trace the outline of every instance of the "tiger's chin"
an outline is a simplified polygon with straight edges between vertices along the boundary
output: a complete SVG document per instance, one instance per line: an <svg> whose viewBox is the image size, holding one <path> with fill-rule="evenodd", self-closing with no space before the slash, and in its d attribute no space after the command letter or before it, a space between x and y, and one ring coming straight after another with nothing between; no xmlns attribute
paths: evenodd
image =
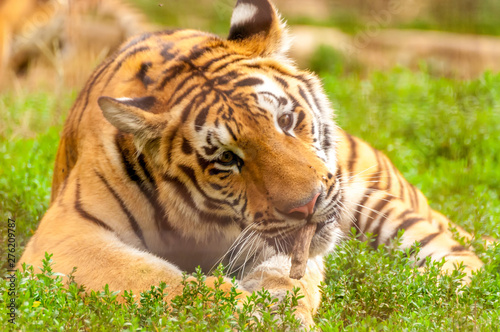
<svg viewBox="0 0 500 332"><path fill-rule="evenodd" d="M335 248L342 239L344 235L341 229L336 221L326 221L318 224L315 235L313 237L310 245L309 254L309 259L319 255L324 255L334 251Z"/></svg>

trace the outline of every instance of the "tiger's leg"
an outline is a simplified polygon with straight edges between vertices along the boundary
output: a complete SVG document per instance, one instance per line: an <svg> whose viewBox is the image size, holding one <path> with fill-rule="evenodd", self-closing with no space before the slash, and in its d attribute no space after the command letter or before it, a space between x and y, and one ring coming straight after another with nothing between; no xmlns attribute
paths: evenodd
<svg viewBox="0 0 500 332"><path fill-rule="evenodd" d="M452 238L452 234L448 229L449 220L430 208L424 195L415 187L409 184L386 156L363 141L342 131L339 149L339 164L342 170L342 179L344 190L344 199L343 206L345 210L342 225L348 230L352 225L361 233L361 237L366 233L373 233L375 237L373 244L374 248L383 243L387 244L396 237L399 231L404 230L404 234L402 238L402 249L409 248L419 241L421 249L416 260L418 265L423 266L426 257L436 260L446 259L444 270L454 270L454 265L462 263L466 266L465 271L469 276L472 271L479 269L483 264L475 254L460 245Z"/></svg>
<svg viewBox="0 0 500 332"><path fill-rule="evenodd" d="M440 230L442 231L447 230L449 230L449 227L455 228L459 235L459 236L464 238L468 240L472 240L473 238L472 234L466 231L461 227L453 223L445 216L439 212L432 210L431 212L431 216L432 224ZM449 233L451 237L451 232L449 232Z"/></svg>
<svg viewBox="0 0 500 332"><path fill-rule="evenodd" d="M289 257L284 255L276 255L265 261L256 267L242 280L241 284L247 291L258 291L264 289L268 290L272 296L282 300L288 291L291 295L293 289L296 287L300 288L300 294L305 296L298 301L298 306L295 313L296 317L300 319L304 328L314 325L313 316L315 314L320 303L321 297L319 286L324 277L324 268L323 257L319 256L309 259L304 277L299 280L293 279L289 277L291 262Z"/></svg>
<svg viewBox="0 0 500 332"><path fill-rule="evenodd" d="M182 284L183 278L182 271L169 262L143 250L138 249L126 244L114 233L101 226L70 213L66 213L56 206L48 210L37 232L30 240L20 261L19 266L25 263L40 267L46 252L53 254L53 271L62 273L67 276L75 266L77 269L73 275L77 283L85 286L87 290L102 290L106 283L112 291L132 290L138 301L140 292L148 290L154 285L164 282L168 285L166 300L168 301L181 294L183 289ZM228 293L233 285L227 278L221 288ZM208 287L213 288L217 277L210 277L205 280ZM243 290L239 290L240 294L238 298L243 299L250 294Z"/></svg>
<svg viewBox="0 0 500 332"><path fill-rule="evenodd" d="M462 246L452 238L451 233L446 229L441 229L437 227L424 215L414 210L404 201L398 198L388 196L385 191L372 191L370 197L362 204L366 207L375 206L381 202L385 202L383 208L376 211L372 209L372 213L360 216L357 224L360 225L359 221L364 219L364 226L361 228L364 233L372 233L375 237L372 244L375 248L380 244L388 244L395 239L400 231L405 231L401 238L401 244L400 248L404 250L412 247L418 241L420 250L415 258L417 265L421 267L425 264L427 256L436 262L445 257L444 270L451 271L455 269L457 265L463 264L465 267L464 271L470 278L471 272L481 268L483 264L475 254Z"/></svg>

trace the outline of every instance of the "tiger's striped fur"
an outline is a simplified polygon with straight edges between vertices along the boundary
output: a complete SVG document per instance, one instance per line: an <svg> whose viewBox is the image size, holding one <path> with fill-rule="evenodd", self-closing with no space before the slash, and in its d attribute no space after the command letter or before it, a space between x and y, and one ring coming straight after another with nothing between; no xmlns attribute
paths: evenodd
<svg viewBox="0 0 500 332"><path fill-rule="evenodd" d="M403 228L402 247L407 248L419 241L422 249L415 259L418 265L424 264L427 256L436 259L446 258L445 269L453 269L455 263L464 263L468 273L483 266L476 256L453 240L446 229L448 220L430 208L421 192L406 181L385 155L340 129L332 121L332 110L315 75L297 69L285 56L286 33L273 6L266 0L238 0L228 41L204 32L188 30L166 31L142 35L130 40L96 70L79 96L67 119L56 158L51 205L22 257L22 262L38 265L46 251L54 254L54 269L67 274L77 265L76 281L98 290L107 283L112 290L131 289L137 293L163 280L172 286L169 297L180 293L181 271L192 271L199 265L207 272L222 260L238 276L243 294L264 287L277 297L298 285L306 296L300 300L298 312L305 325L310 324L320 299L318 286L323 277L323 256L332 251L351 226L376 235L374 245L390 242ZM288 256L294 235L305 223L317 223L317 229L311 244L310 257L305 276L299 280L289 279L290 260Z"/></svg>

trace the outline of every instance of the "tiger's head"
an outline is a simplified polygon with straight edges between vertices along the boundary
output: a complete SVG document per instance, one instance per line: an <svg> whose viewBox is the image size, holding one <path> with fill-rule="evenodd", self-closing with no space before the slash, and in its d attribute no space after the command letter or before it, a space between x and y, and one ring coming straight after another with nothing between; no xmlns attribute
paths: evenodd
<svg viewBox="0 0 500 332"><path fill-rule="evenodd" d="M292 236L307 223L319 224L311 244L311 256L326 252L338 237L338 203L341 191L336 160L335 128L332 111L317 78L310 73L298 70L286 56L288 41L286 30L273 6L266 0L238 0L232 17L229 38L225 40L210 34L188 30L167 31L135 38L124 46L114 61L120 64L108 82L113 88L111 96L101 96L98 101L105 118L135 143L136 155L143 154L154 181L158 199L165 208L170 227L184 236L202 241L211 234L218 234L235 240L243 234L252 234L279 251L289 252Z"/></svg>

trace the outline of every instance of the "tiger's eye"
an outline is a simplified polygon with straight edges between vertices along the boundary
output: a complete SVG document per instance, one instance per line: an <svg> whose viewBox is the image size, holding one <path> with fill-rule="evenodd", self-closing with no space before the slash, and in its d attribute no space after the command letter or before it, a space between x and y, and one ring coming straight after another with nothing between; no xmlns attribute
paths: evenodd
<svg viewBox="0 0 500 332"><path fill-rule="evenodd" d="M282 115L281 115L278 120L278 123L280 127L284 130L288 130L291 127L293 120L292 114L287 113Z"/></svg>
<svg viewBox="0 0 500 332"><path fill-rule="evenodd" d="M234 161L234 157L235 157L233 153L229 151L224 151L219 159L219 163L220 162L223 164L230 164Z"/></svg>

